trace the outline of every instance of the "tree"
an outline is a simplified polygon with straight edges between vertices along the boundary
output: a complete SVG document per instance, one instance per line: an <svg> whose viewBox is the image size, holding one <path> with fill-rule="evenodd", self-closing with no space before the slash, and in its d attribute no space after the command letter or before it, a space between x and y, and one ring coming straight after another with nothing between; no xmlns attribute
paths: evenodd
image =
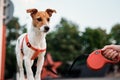
<svg viewBox="0 0 120 80"><path fill-rule="evenodd" d="M105 30L103 30L99 28L95 29L92 29L89 27L85 29L85 32L83 32L81 38L82 38L81 41L81 45L83 46L82 50L83 51L81 52L86 54L87 53L88 54L97 49L101 49L104 45L109 44L108 36Z"/></svg>
<svg viewBox="0 0 120 80"><path fill-rule="evenodd" d="M47 52L48 50L52 55L54 60L69 61L74 60L80 53L81 46L80 41L80 36L79 34L80 32L78 28L78 25L75 24L70 21L68 21L65 19L63 17L58 25L56 25L56 30L52 32L47 35L48 48Z"/></svg>
<svg viewBox="0 0 120 80"><path fill-rule="evenodd" d="M120 44L120 24L117 24L113 26L111 30L110 37L111 35L111 42L113 42L115 44Z"/></svg>
<svg viewBox="0 0 120 80"><path fill-rule="evenodd" d="M14 17L7 25L7 35L5 36L7 36L6 51L6 55L5 70L5 78L9 78L13 77L16 72L16 64L17 66L16 62L15 51L15 46L16 40L19 35L24 32L26 32L25 25L23 26L20 25L18 21L18 18Z"/></svg>

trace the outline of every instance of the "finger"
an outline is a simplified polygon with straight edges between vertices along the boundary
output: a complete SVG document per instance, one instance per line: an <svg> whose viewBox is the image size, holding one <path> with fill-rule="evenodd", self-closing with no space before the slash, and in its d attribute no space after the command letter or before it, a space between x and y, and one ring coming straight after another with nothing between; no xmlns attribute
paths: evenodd
<svg viewBox="0 0 120 80"><path fill-rule="evenodd" d="M115 51L112 51L109 56L109 58L114 59L116 56L117 55L119 54Z"/></svg>
<svg viewBox="0 0 120 80"><path fill-rule="evenodd" d="M112 59L113 55L117 52L115 51L111 51L108 56L108 58Z"/></svg>
<svg viewBox="0 0 120 80"><path fill-rule="evenodd" d="M105 51L105 55L104 53L105 57L109 58L110 56L111 58L111 53L114 51L112 49L108 49Z"/></svg>
<svg viewBox="0 0 120 80"><path fill-rule="evenodd" d="M103 51L104 56L109 50L107 49L106 49Z"/></svg>
<svg viewBox="0 0 120 80"><path fill-rule="evenodd" d="M111 53L114 54L110 57L114 60L116 60L118 55L118 53L116 52Z"/></svg>
<svg viewBox="0 0 120 80"><path fill-rule="evenodd" d="M108 52L112 49L105 49L107 50L103 51L103 54L110 53Z"/></svg>
<svg viewBox="0 0 120 80"><path fill-rule="evenodd" d="M118 57L120 61L120 52L118 52Z"/></svg>

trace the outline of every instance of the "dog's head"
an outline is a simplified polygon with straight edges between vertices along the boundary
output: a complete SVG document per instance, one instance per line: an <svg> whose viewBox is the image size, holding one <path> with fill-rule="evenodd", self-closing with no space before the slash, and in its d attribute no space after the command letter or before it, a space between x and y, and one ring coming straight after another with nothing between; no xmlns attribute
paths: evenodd
<svg viewBox="0 0 120 80"><path fill-rule="evenodd" d="M55 14L56 12L56 10L51 9L47 9L44 11L39 11L36 9L27 9L27 13L31 13L30 14L32 18L33 26L43 32L48 32L50 28L49 25L50 18L54 12Z"/></svg>

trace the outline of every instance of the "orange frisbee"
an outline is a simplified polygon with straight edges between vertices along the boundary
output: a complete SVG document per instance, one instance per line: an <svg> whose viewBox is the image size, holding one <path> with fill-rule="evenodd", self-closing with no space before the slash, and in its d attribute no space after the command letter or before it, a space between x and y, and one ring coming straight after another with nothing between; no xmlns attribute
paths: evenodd
<svg viewBox="0 0 120 80"><path fill-rule="evenodd" d="M98 70L102 68L106 63L115 63L119 62L118 58L117 60L111 60L107 58L104 58L106 57L102 55L102 50L96 50L94 51L89 55L87 59L87 63L88 67L94 70Z"/></svg>

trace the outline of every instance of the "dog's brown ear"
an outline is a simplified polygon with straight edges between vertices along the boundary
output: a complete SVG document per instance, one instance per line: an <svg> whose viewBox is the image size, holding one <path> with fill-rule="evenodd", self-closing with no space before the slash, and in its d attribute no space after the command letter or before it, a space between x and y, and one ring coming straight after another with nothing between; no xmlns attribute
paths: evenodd
<svg viewBox="0 0 120 80"><path fill-rule="evenodd" d="M38 12L38 10L34 8L32 9L27 9L26 11L27 13L31 13L31 16L34 14Z"/></svg>
<svg viewBox="0 0 120 80"><path fill-rule="evenodd" d="M46 11L51 18L52 14L52 13L56 13L56 10L52 9L46 9Z"/></svg>

